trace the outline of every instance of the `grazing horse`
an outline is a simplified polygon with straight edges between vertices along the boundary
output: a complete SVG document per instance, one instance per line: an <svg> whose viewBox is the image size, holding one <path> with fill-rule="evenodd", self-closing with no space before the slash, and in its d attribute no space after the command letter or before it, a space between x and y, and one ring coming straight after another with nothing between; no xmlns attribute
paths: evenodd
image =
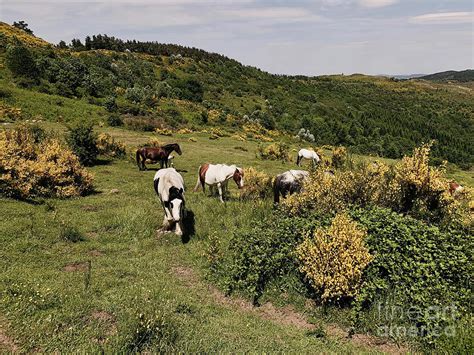
<svg viewBox="0 0 474 355"><path fill-rule="evenodd" d="M184 181L181 175L173 168L165 168L156 172L154 179L154 188L161 201L165 214L163 222L163 230L174 230L175 234L179 235L183 235L183 228L182 221L184 216L185 210L184 185Z"/></svg>
<svg viewBox="0 0 474 355"><path fill-rule="evenodd" d="M279 204L280 198L280 194L284 199L289 194L297 193L301 191L304 180L308 178L310 172L302 170L290 170L278 175L274 180L273 188L274 196L274 202Z"/></svg>
<svg viewBox="0 0 474 355"><path fill-rule="evenodd" d="M199 185L201 185L204 193L205 191L205 184L209 185L212 191L212 186L217 186L219 193L220 201L224 202L223 198L223 194L227 189L227 183L232 177L240 190L244 185L244 174L243 170L235 165L216 164L216 165L207 163L200 166L198 172L198 176L196 185L193 192L195 192L199 189Z"/></svg>
<svg viewBox="0 0 474 355"><path fill-rule="evenodd" d="M144 162L148 159L152 161L152 163L156 163L160 160L160 166L161 170L164 166L168 167L169 157L172 151L176 151L180 156L182 153L180 146L176 143L172 143L159 147L145 147L141 148L136 151L136 160L139 170L147 170Z"/></svg>
<svg viewBox="0 0 474 355"><path fill-rule="evenodd" d="M308 159L312 161L313 167L316 167L319 162L320 162L320 158L316 152L312 150L304 149L304 148L299 150L296 164L301 167L301 163L303 159Z"/></svg>
<svg viewBox="0 0 474 355"><path fill-rule="evenodd" d="M449 192L452 196L456 196L464 190L464 187L461 185L455 182L456 181L451 181L449 184Z"/></svg>

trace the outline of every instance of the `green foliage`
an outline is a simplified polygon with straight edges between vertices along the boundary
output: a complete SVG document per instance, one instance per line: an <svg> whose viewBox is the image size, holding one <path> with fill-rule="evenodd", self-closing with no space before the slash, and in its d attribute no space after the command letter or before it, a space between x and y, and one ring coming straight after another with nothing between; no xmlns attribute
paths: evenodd
<svg viewBox="0 0 474 355"><path fill-rule="evenodd" d="M29 49L25 46L21 44L8 46L5 57L7 66L14 76L19 77L28 78L32 80L37 80L39 75L39 74L34 58Z"/></svg>
<svg viewBox="0 0 474 355"><path fill-rule="evenodd" d="M82 121L78 123L69 127L69 133L68 131L67 141L69 145L72 150L77 156L82 164L87 165L93 165L96 160L98 154L97 143L97 137L93 130L93 124L86 122Z"/></svg>
<svg viewBox="0 0 474 355"><path fill-rule="evenodd" d="M29 28L27 23L26 22L21 20L22 21L14 22L13 23L13 27L15 27L26 32L28 34L33 35L33 31Z"/></svg>
<svg viewBox="0 0 474 355"><path fill-rule="evenodd" d="M312 230L316 227L321 225L321 220L309 220L296 218L292 219L285 218L284 214L276 213L262 220L255 220L251 228L236 232L232 237L229 243L228 250L220 251L222 255L218 262L214 261L213 267L215 271L214 275L222 280L229 293L235 290L241 290L248 294L256 305L268 283L281 280L286 276L296 273L298 264L294 255L295 248L302 240L304 231ZM214 250L214 255L219 253Z"/></svg>
<svg viewBox="0 0 474 355"><path fill-rule="evenodd" d="M345 145L355 153L380 155L398 159L423 141L437 140L433 152L435 158L446 159L468 169L474 162L474 148L470 143L474 138L472 93L459 93L454 85L446 84L427 85L416 81L396 81L359 75L309 78L271 75L220 55L193 48L150 42L124 41L104 35L97 35L88 39L85 46L76 38L72 43L72 49L79 52L73 55L68 51L34 50L34 58L39 68L40 84L36 73L17 78L18 84L27 87L36 86L40 90L69 97L89 96L102 98L116 95L118 108L121 113L144 115L160 105L160 98L174 98L191 101L207 109L214 109L240 117L249 115L267 128L294 132L302 127L311 132L316 144ZM181 114L187 118L178 124L185 124L189 118L206 124L206 118L187 114L180 108ZM236 120L227 123L224 115L220 115L218 123L238 125ZM115 110L113 102L106 100L105 105L108 110ZM176 122L176 118L167 116L168 124ZM114 52L100 52L96 49L106 49Z"/></svg>
<svg viewBox="0 0 474 355"><path fill-rule="evenodd" d="M108 116L107 121L108 125L112 127L116 127L121 126L123 125L123 121L120 115L116 114L112 114Z"/></svg>
<svg viewBox="0 0 474 355"><path fill-rule="evenodd" d="M371 209L356 209L351 212L351 216L367 229L368 236L366 242L370 252L375 258L365 270L363 286L357 300L356 309L361 310L375 306L375 302L380 295L387 297L389 293L394 293L397 299L389 305L403 309L406 315L407 308L412 308L417 312L412 312L410 319L399 320L416 326L428 342L433 341L437 332L456 320L430 313L434 306L441 310L445 307L453 307L461 314L468 312L472 295L468 282L474 271L472 253L474 242L472 234L457 230L442 231L434 226L430 226L409 217L403 216L386 209L373 208ZM363 318L363 314L359 312L358 317Z"/></svg>

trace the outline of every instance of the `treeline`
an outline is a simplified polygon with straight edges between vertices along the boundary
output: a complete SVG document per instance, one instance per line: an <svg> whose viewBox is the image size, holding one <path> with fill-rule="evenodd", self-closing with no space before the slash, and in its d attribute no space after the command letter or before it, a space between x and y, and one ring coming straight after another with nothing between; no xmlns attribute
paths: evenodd
<svg viewBox="0 0 474 355"><path fill-rule="evenodd" d="M198 48L178 45L161 43L153 41L122 40L105 34L97 34L99 35L87 36L83 42L79 39L72 39L70 46L75 51L88 50L95 50L102 49L123 52L128 51L153 55L170 56L183 56L192 58L198 61L204 60L213 61L222 60L230 62L234 64L241 65L240 63L223 55L206 51ZM64 48L66 43L62 40L58 46Z"/></svg>

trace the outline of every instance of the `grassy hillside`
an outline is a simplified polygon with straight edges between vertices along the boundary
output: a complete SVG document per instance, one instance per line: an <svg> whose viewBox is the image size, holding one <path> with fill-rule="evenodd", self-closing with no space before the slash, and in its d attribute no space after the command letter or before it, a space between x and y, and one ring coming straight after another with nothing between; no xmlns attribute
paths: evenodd
<svg viewBox="0 0 474 355"><path fill-rule="evenodd" d="M470 88L419 81L402 82L369 76L279 77L251 68L220 55L174 45L120 41L103 36L88 39L84 45L75 39L72 48L57 48L0 23L0 145L0 352L176 352L405 353L411 350L448 353L473 353L469 278L472 273L472 201L469 187L457 197L447 192L449 179L474 187L473 172L449 163L446 179L442 170L428 167L426 149L401 161L389 158L426 139L437 138L436 153L466 167L470 166L473 104ZM48 193L27 196L8 193L19 182L44 188L53 176L59 181L76 158L71 152L65 164L58 164L58 158L76 145L89 146L89 139L71 141L67 126L78 121L93 121L95 133L108 133L127 148L125 158L101 156L85 169L94 175L94 192L71 198L52 198ZM152 188L156 164L147 171L139 171L134 161L135 149L153 141L163 143L178 142L184 153L173 161L186 184L186 238L160 231L164 212ZM312 240L324 230L330 244L338 239L345 242L315 258L326 262L328 282L343 286L348 275L364 268L353 257L363 253L373 259L360 277L360 285L353 275L354 291L326 301L311 275L301 269L302 240ZM318 148L324 160L313 173L303 192L288 199L277 208L272 202L270 177L295 167L295 154L303 145ZM259 170L259 174L246 173L244 190L238 190L231 180L228 201L222 205L214 195L192 192L198 167L203 162L226 163ZM259 152L272 146L284 148L291 158L287 161L261 159ZM326 228L346 212L348 222L338 235ZM300 127L310 128L316 142L304 142L294 136ZM349 254L346 242L353 248L354 224L366 238ZM261 185L266 194L245 199L242 194ZM351 147L348 157L343 147L332 150L332 146L343 143ZM454 330L445 336L439 331Z"/></svg>
<svg viewBox="0 0 474 355"><path fill-rule="evenodd" d="M474 69L468 69L461 71L448 71L436 73L419 77L419 79L434 81L454 81L463 82L474 81Z"/></svg>
<svg viewBox="0 0 474 355"><path fill-rule="evenodd" d="M268 302L260 308L253 308L250 302L237 297L229 298L207 281L208 265L203 255L210 243L209 236L218 233L222 243L226 243L234 232L248 225L256 215L264 216L272 212L270 200L245 203L238 201L236 185L229 185L232 199L225 205L202 193L192 193L198 163L211 160L255 167L273 174L292 167L293 163L265 161L256 158L257 142L246 142L247 152L235 148L242 143L231 137L210 141L207 134L176 134L172 139L180 144L184 153L175 159L176 167L184 177L187 188L187 206L194 216L196 233L185 243L173 234L161 235L156 233L162 222L162 210L154 194L151 183L155 170L140 172L134 164L125 160L107 161L90 169L95 175L96 193L83 198L65 200L47 199L34 204L1 198L1 224L2 236L0 286L2 290L0 323L2 331L1 350L36 351L127 351L137 345L135 335L145 333L147 324L164 328L152 329L145 339L155 346L151 350L198 352L301 352L376 353L398 350L395 345L368 337L348 339L344 328L317 316L311 305L301 297L295 307L288 301ZM130 146L144 144L153 134L108 128L107 132ZM69 227L77 228L82 239L74 244L62 238ZM62 125L43 123L43 127L60 132L65 129ZM145 342L136 349L146 349L149 343Z"/></svg>
<svg viewBox="0 0 474 355"><path fill-rule="evenodd" d="M316 144L347 145L355 152L398 158L423 142L435 140L434 155L467 168L474 163L474 149L470 142L474 140L474 95L472 89L445 84L395 80L361 75L312 77L293 77L272 75L255 68L245 66L229 58L197 49L151 42L122 41L106 36L92 36L83 44L76 39L70 48L56 48L28 35L18 35L18 30L0 23L1 41L1 80L5 89L0 98L5 105L21 108L29 119L39 112L29 108L32 100L17 96L19 86L35 95L43 93L46 100L57 100L57 95L88 102L91 106L84 118L105 121L109 115L120 115L129 128L149 130L155 127L210 126L238 127L247 122L258 121L267 128L283 130L295 135L300 128L309 129L314 136ZM32 72L25 75L11 72L6 47L15 45L15 38L30 47ZM48 120L74 120L78 114L64 115L60 107L41 115Z"/></svg>

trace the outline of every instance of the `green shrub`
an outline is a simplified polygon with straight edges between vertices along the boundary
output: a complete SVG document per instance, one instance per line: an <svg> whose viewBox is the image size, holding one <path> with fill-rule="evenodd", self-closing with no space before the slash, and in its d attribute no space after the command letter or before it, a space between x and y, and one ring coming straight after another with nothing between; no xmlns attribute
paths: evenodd
<svg viewBox="0 0 474 355"><path fill-rule="evenodd" d="M107 121L108 125L112 127L116 127L121 126L123 125L123 121L119 114L112 114L108 116Z"/></svg>
<svg viewBox="0 0 474 355"><path fill-rule="evenodd" d="M374 259L365 270L363 278L364 282L357 299L356 311L373 308L378 297L394 294L395 298L390 302L390 307L397 307L406 311L406 306L415 309L410 319L400 319L400 322L408 322L416 327L427 342L434 341L437 332L455 320L430 315L431 307L455 307L460 314L466 314L469 310L472 294L468 283L474 272L474 264L472 254L474 247L474 238L467 232L452 230L443 232L435 226L431 226L407 216L400 215L387 209L374 208L370 209L355 209L350 213L352 217L367 229L368 236L365 242ZM365 315L359 311L357 315L359 322Z"/></svg>
<svg viewBox="0 0 474 355"><path fill-rule="evenodd" d="M73 126L69 127L69 133L68 131L67 141L70 147L73 151L78 157L81 163L85 165L93 165L96 160L98 154L99 154L97 146L97 137L93 130L93 126L91 123L81 122Z"/></svg>
<svg viewBox="0 0 474 355"><path fill-rule="evenodd" d="M18 45L13 45L8 47L6 53L6 64L14 76L21 77L25 77L36 80L40 76L33 56L28 48L20 44Z"/></svg>
<svg viewBox="0 0 474 355"><path fill-rule="evenodd" d="M303 235L306 231L312 231L328 219L319 219L287 218L284 214L275 213L264 219L256 219L252 228L240 230L233 235L227 248L223 250L215 250L216 246L212 242L212 256L207 257L213 261L213 275L223 283L228 293L238 290L243 291L251 297L256 305L269 282L284 282L285 276L290 275L299 275L297 262L294 253L297 245L302 241ZM216 258L216 254L221 256Z"/></svg>

